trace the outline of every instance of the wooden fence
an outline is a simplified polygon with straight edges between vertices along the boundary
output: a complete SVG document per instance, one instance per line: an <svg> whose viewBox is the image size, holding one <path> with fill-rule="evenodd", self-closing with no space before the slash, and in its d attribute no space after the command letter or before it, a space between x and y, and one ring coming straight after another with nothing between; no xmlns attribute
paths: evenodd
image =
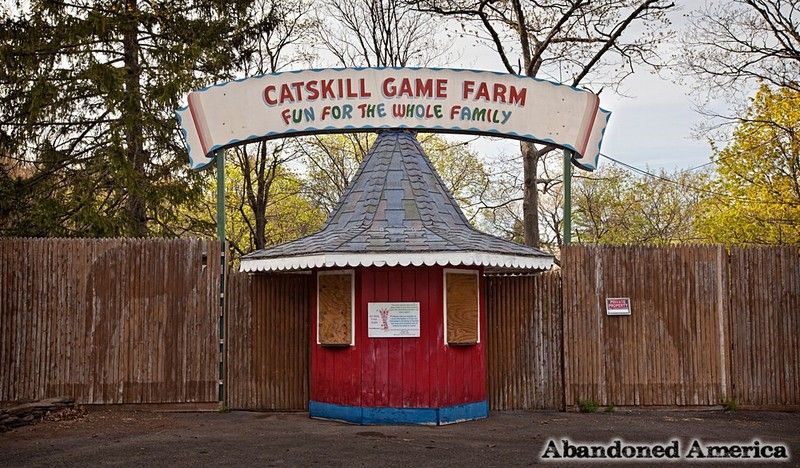
<svg viewBox="0 0 800 468"><path fill-rule="evenodd" d="M490 402L492 409L572 409L578 399L593 399L602 404L655 406L716 405L729 398L749 407L800 408L800 251L799 247L726 248L720 246L620 247L570 246L562 252L562 271L530 276L488 276L487 281L487 359ZM219 357L218 306L219 251L217 242L203 240L63 239L0 239L0 401L36 399L60 395L74 396L80 403L147 403L216 402ZM249 275L232 273L227 284L226 357L225 386L228 406L237 409L302 410L308 405L310 276L299 274ZM630 297L633 307L631 316L606 316L606 297Z"/></svg>
<svg viewBox="0 0 800 468"><path fill-rule="evenodd" d="M146 403L215 401L217 397L217 352L219 248L215 242L196 240L72 239L0 239L0 401L36 399L62 395L73 396L79 403Z"/></svg>
<svg viewBox="0 0 800 468"><path fill-rule="evenodd" d="M730 320L732 394L742 406L781 407L800 406L800 247L770 247L766 248L732 248L730 256Z"/></svg>
<svg viewBox="0 0 800 468"><path fill-rule="evenodd" d="M286 274L250 275L243 273L229 274L227 290L226 339L227 369L226 374L227 406L232 409L265 410L306 410L308 405L309 345L309 297L311 276L304 274Z"/></svg>
<svg viewBox="0 0 800 468"><path fill-rule="evenodd" d="M717 405L727 400L736 400L741 406L787 408L800 406L800 251L797 247L735 247L728 252L723 246L617 247L573 246L563 250L562 262L564 330L565 401L568 406L580 399L593 399L603 404L656 406ZM629 297L632 304L631 316L606 316L605 304L606 297Z"/></svg>
<svg viewBox="0 0 800 468"><path fill-rule="evenodd" d="M722 246L679 246L666 248L629 246L613 247L568 247L562 252L564 317L565 402L570 406L580 399L592 399L604 405L715 405L731 395L728 371L727 310L727 260ZM605 300L609 297L628 297L631 301L631 316L607 316Z"/></svg>
<svg viewBox="0 0 800 468"><path fill-rule="evenodd" d="M562 368L562 341L561 278L558 272L525 276L487 276L486 286L488 334L487 344L488 382L490 408L497 410L518 409L563 409Z"/></svg>

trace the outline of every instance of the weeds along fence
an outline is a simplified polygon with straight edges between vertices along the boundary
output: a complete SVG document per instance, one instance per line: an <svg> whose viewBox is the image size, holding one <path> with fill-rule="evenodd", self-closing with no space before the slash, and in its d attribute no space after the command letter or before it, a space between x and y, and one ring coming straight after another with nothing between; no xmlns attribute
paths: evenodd
<svg viewBox="0 0 800 468"><path fill-rule="evenodd" d="M800 408L800 246L734 248L706 246L632 247L569 246L562 251L562 270L530 276L488 276L486 283L487 313L487 369L490 404L493 409L571 409L581 399L620 406L706 406L733 399L744 407ZM176 403L217 401L219 355L219 247L216 241L184 239L0 239L0 402L68 395L83 403ZM231 272L227 285L224 385L228 407L240 409L304 410L308 401L309 292L309 274L250 275ZM631 301L631 316L606 316L605 298L628 297Z"/></svg>

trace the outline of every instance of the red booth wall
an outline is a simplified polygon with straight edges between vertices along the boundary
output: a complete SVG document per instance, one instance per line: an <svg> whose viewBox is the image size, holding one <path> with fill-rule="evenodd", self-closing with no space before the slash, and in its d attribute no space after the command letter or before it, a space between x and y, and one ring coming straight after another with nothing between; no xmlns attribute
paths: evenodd
<svg viewBox="0 0 800 468"><path fill-rule="evenodd" d="M482 270L479 275L480 344L465 346L446 346L443 339L444 327L444 268L439 266L403 267L355 267L355 345L345 347L327 347L317 344L316 271L311 305L310 397L312 401L355 406L405 408L435 408L487 400L485 345L486 341L485 290ZM367 307L368 302L420 302L420 338L368 338Z"/></svg>

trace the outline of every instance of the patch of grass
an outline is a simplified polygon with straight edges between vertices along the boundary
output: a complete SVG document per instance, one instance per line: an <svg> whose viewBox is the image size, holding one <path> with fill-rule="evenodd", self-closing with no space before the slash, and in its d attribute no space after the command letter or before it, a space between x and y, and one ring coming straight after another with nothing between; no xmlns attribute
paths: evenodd
<svg viewBox="0 0 800 468"><path fill-rule="evenodd" d="M585 413L595 413L600 406L598 402L592 399L577 399L577 405L580 412Z"/></svg>
<svg viewBox="0 0 800 468"><path fill-rule="evenodd" d="M732 412L737 410L738 406L738 403L736 399L730 398L732 399L723 399L722 404L724 411L728 411Z"/></svg>
<svg viewBox="0 0 800 468"><path fill-rule="evenodd" d="M615 411L615 406L611 403L606 406L604 411L607 413L610 413Z"/></svg>

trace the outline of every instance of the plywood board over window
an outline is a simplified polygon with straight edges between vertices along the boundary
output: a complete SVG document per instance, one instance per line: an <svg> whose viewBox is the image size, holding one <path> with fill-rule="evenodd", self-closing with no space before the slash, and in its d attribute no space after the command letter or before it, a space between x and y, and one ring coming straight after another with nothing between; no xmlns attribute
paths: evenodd
<svg viewBox="0 0 800 468"><path fill-rule="evenodd" d="M457 270L445 269L444 273L445 291L444 303L445 315L445 343L451 345L469 345L479 343L479 272L472 270Z"/></svg>
<svg viewBox="0 0 800 468"><path fill-rule="evenodd" d="M342 270L340 271L327 271L318 273L317 322L317 340L318 344L330 346L341 346L354 345L354 270Z"/></svg>

